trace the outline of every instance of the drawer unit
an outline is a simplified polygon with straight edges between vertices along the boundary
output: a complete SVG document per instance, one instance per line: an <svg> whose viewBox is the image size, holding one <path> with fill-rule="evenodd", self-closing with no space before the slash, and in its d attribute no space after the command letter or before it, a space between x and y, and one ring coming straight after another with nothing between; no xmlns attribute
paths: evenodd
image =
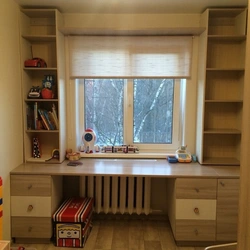
<svg viewBox="0 0 250 250"><path fill-rule="evenodd" d="M185 178L178 178L174 180L169 180L168 190L168 194L170 198L170 202L168 212L170 222L175 239L178 242L207 241L215 241L216 231L216 209L217 203L216 199L217 193L217 179L207 179Z"/></svg>
<svg viewBox="0 0 250 250"><path fill-rule="evenodd" d="M185 178L177 178L168 181L168 198L169 202L168 207L168 214L174 237L177 242L181 244L185 242L191 243L204 242L229 242L237 240L238 205L239 193L239 179L219 179L215 178L211 179Z"/></svg>
<svg viewBox="0 0 250 250"><path fill-rule="evenodd" d="M53 214L59 206L62 200L62 176L36 175L10 175L11 211L11 235L16 243L40 243L49 242L52 236L52 225L51 218Z"/></svg>

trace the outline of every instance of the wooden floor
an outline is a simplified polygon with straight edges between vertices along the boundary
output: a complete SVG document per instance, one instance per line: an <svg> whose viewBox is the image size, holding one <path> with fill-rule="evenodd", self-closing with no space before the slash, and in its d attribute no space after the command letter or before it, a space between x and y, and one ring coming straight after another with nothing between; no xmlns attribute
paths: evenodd
<svg viewBox="0 0 250 250"><path fill-rule="evenodd" d="M168 220L142 219L136 219L124 216L120 218L113 218L109 219L95 218L93 221L93 228L83 250L203 250L204 247L177 247L173 238L170 226ZM70 248L64 248L56 247L52 244L36 244L28 245L22 244L23 247L36 248L36 250L65 250ZM19 246L17 244L10 245L13 247ZM76 250L76 248L71 248Z"/></svg>

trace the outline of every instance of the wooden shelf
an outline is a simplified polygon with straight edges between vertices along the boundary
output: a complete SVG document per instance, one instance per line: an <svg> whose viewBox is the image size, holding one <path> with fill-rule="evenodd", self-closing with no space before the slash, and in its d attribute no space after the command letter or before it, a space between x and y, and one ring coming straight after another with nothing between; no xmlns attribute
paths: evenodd
<svg viewBox="0 0 250 250"><path fill-rule="evenodd" d="M22 61L36 57L44 59L47 64L47 68L29 67L23 67L22 74L23 113L24 133L24 158L25 162L46 162L51 156L52 149L57 149L64 154L65 150L65 142L66 130L64 125L54 130L49 128L49 123L54 129L54 119L52 119L50 113L54 103L59 123L63 120L62 124L65 124L65 106L63 102L65 102L65 54L58 49L64 47L64 36L59 32L57 24L63 22L63 17L60 12L55 9L21 9L20 14L20 28L21 38L20 42ZM30 90L34 85L43 88L42 84L46 75L52 75L54 83L52 89L55 99L33 99L27 98ZM38 139L42 158L36 159L32 157L34 137ZM37 109L48 110L48 119L41 117L40 113L36 111L35 103L37 103ZM65 155L60 155L60 159L54 162L59 163L65 159ZM36 126L48 129L35 130ZM60 78L60 85L57 83ZM35 122L36 118L39 122Z"/></svg>
<svg viewBox="0 0 250 250"><path fill-rule="evenodd" d="M58 102L58 99L25 99L25 102Z"/></svg>
<svg viewBox="0 0 250 250"><path fill-rule="evenodd" d="M240 165L241 138L242 116L243 110L244 88L245 57L247 8L209 8L202 14L201 21L201 25L207 25L207 31L200 41L200 53L205 56L199 57L199 65L201 65L201 70L199 70L198 91L199 95L198 102L198 114L197 119L198 123L197 140L197 156L199 163L207 165Z"/></svg>
<svg viewBox="0 0 250 250"><path fill-rule="evenodd" d="M55 42L56 40L56 35L22 35L23 38L29 41L34 42Z"/></svg>
<svg viewBox="0 0 250 250"><path fill-rule="evenodd" d="M49 155L42 155L42 157L40 158L33 158L31 157L26 160L26 162L31 163L53 163L57 164L60 163L59 160L55 159L51 159L52 156L48 154Z"/></svg>
<svg viewBox="0 0 250 250"><path fill-rule="evenodd" d="M204 134L241 134L241 131L236 129L205 129L204 132Z"/></svg>
<svg viewBox="0 0 250 250"><path fill-rule="evenodd" d="M227 100L222 99L218 100L205 100L206 103L243 103L243 100Z"/></svg>
<svg viewBox="0 0 250 250"><path fill-rule="evenodd" d="M33 18L55 18L55 9L28 9L25 8L21 9L21 12L28 16L28 17Z"/></svg>
<svg viewBox="0 0 250 250"><path fill-rule="evenodd" d="M55 67L39 68L37 67L24 67L24 70L27 71L43 71L47 72L52 71L57 71L57 68Z"/></svg>
<svg viewBox="0 0 250 250"><path fill-rule="evenodd" d="M48 130L42 129L38 130L40 129L34 130L33 129L29 130L27 128L26 132L29 133L59 133L59 130L54 129L56 130Z"/></svg>
<svg viewBox="0 0 250 250"><path fill-rule="evenodd" d="M208 35L208 40L212 40L225 41L245 41L246 39L246 35Z"/></svg>
<svg viewBox="0 0 250 250"><path fill-rule="evenodd" d="M206 165L221 165L236 166L240 164L240 161L238 159L231 157L204 157L203 164Z"/></svg>
<svg viewBox="0 0 250 250"><path fill-rule="evenodd" d="M238 72L243 71L245 71L245 69L241 67L240 68L236 67L229 68L227 67L223 68L223 67L218 68L220 67L209 67L205 69L208 71L240 71Z"/></svg>

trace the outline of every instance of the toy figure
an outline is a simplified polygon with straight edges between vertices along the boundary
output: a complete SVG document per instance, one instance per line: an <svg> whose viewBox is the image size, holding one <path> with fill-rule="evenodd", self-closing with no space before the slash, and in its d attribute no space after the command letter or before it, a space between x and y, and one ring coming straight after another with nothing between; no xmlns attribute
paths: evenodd
<svg viewBox="0 0 250 250"><path fill-rule="evenodd" d="M42 98L45 99L51 99L55 96L54 95L52 88L54 84L54 76L52 75L45 75L45 79L42 81L43 87L42 92L41 90Z"/></svg>
<svg viewBox="0 0 250 250"><path fill-rule="evenodd" d="M93 129L89 128L87 128L83 134L82 138L84 145L85 153L93 153L95 149L96 134L95 133Z"/></svg>

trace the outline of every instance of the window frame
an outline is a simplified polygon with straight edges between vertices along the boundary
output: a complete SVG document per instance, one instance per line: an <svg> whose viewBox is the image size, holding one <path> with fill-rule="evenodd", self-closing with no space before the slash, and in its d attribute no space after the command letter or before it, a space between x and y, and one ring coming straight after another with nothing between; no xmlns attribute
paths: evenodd
<svg viewBox="0 0 250 250"><path fill-rule="evenodd" d="M133 79L127 79L126 87L124 93L124 98L125 102L124 109L124 117L128 117L127 118L128 123L127 124L124 118L124 136L125 144L133 144L138 146L141 152L150 152L155 153L159 152L160 153L168 151L175 151L179 147L181 135L180 136L181 130L180 132L181 115L180 94L181 94L180 90L181 88L180 79L174 79L175 83L174 92L174 102L173 119L172 144L158 144L154 143L154 144L133 143L133 113L134 115L133 108ZM130 139L126 142L127 137Z"/></svg>
<svg viewBox="0 0 250 250"><path fill-rule="evenodd" d="M124 123L124 144L130 145L131 144L138 146L139 152L138 156L143 155L145 152L149 157L151 152L155 157L155 154L166 155L166 151L173 154L180 145L181 131L181 122L182 124L181 116L182 112L181 107L181 88L182 84L180 79L174 79L175 83L174 100L173 123L172 144L143 144L133 143L133 79L125 79L126 82L124 88L124 115L127 119L123 121ZM84 79L75 79L73 99L74 100L75 120L75 139L78 149L82 142L82 135L85 128L84 99ZM103 157L110 156L106 153L101 155ZM117 153L115 157L120 157ZM129 153L128 157L132 156Z"/></svg>

